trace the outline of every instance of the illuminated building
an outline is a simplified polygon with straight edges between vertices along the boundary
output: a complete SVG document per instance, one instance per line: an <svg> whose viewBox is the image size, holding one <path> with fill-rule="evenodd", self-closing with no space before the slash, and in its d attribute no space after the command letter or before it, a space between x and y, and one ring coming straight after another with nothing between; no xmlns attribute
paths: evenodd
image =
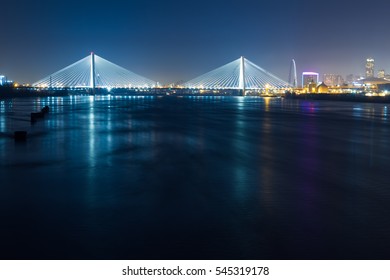
<svg viewBox="0 0 390 280"><path fill-rule="evenodd" d="M5 76L1 75L0 76L0 86L4 85L6 82L6 80Z"/></svg>
<svg viewBox="0 0 390 280"><path fill-rule="evenodd" d="M361 79L358 81L357 82L364 87L366 93L377 93L380 85L387 84L389 84L389 80L387 80L383 78L377 78L374 77L370 78Z"/></svg>
<svg viewBox="0 0 390 280"><path fill-rule="evenodd" d="M331 86L342 85L344 82L344 80L341 75L333 74L324 74L323 77L323 81L327 86Z"/></svg>
<svg viewBox="0 0 390 280"><path fill-rule="evenodd" d="M316 91L318 93L328 93L329 89L327 85L323 82L317 86Z"/></svg>
<svg viewBox="0 0 390 280"><path fill-rule="evenodd" d="M385 78L385 70L379 70L378 73L378 78Z"/></svg>
<svg viewBox="0 0 390 280"><path fill-rule="evenodd" d="M374 78L367 78L358 80L359 84L366 85L373 85L389 83L389 81L383 78L378 78L372 77Z"/></svg>
<svg viewBox="0 0 390 280"><path fill-rule="evenodd" d="M372 58L367 58L366 63L366 78L370 78L374 77L374 64L375 66L374 59Z"/></svg>
<svg viewBox="0 0 390 280"><path fill-rule="evenodd" d="M318 84L319 76L319 74L315 72L303 72L302 75L302 87L308 86L311 82L312 83Z"/></svg>
<svg viewBox="0 0 390 280"><path fill-rule="evenodd" d="M355 80L355 76L352 74L350 74L346 76L346 82L348 85L352 85Z"/></svg>
<svg viewBox="0 0 390 280"><path fill-rule="evenodd" d="M353 85L359 82L358 81L358 80L363 79L365 78L363 77L358 75L350 74L346 76L345 84L346 83L348 85Z"/></svg>
<svg viewBox="0 0 390 280"><path fill-rule="evenodd" d="M317 83L316 83L313 81L310 82L310 83L305 86L306 92L309 93L316 93L317 91Z"/></svg>

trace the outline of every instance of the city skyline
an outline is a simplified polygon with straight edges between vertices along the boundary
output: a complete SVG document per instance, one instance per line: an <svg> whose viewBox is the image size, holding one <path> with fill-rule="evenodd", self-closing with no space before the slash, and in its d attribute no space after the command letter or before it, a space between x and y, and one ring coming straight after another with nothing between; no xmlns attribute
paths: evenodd
<svg viewBox="0 0 390 280"><path fill-rule="evenodd" d="M375 70L374 58L367 58L366 61L365 68L366 72L364 78L364 74L356 75L358 74L354 74L340 75L338 71L328 72L320 72L322 73L307 71L298 72L295 74L304 76L308 73L315 73L317 76L316 83L318 84L323 83L329 86L345 85L353 83L365 78L379 78L383 79L388 80L390 79L390 74L384 69ZM34 82L24 83L23 84L18 81L11 80L9 76L0 75L0 85L4 85L6 83L15 83L18 85L33 85ZM169 81L156 81L154 82L160 86L166 86L177 85L182 86L183 83L189 81L178 80L175 82L172 80ZM62 69L57 69L55 72L56 73L70 67L75 63L71 63ZM296 85L298 87L307 85L308 81L304 82L302 81ZM368 60L372 61L372 66L367 66ZM44 78L45 80L51 76L54 72ZM368 68L370 68L370 74L367 74ZM35 83L41 82L36 80ZM293 73L289 73L289 75L293 75ZM288 82L286 78L284 81Z"/></svg>
<svg viewBox="0 0 390 280"><path fill-rule="evenodd" d="M20 82L31 83L83 57L93 51L130 70L157 81L168 82L186 81L239 57L243 56L287 81L291 59L296 59L298 74L307 71L341 74L344 78L347 74L364 75L366 57L374 57L376 69L390 70L390 57L387 51L390 46L390 41L383 37L383 31L371 28L364 20L364 15L368 12L374 13L373 26L377 20L384 27L389 20L385 16L385 7L390 5L382 0L381 7L363 7L363 1L357 1L352 5L348 2L328 1L325 7L318 5L316 16L305 12L304 8L310 2L304 1L273 3L263 3L256 1L242 1L238 3L226 3L222 1L202 1L183 3L173 0L162 3L155 1L145 3L141 1L112 1L110 5L100 2L85 1L81 3L71 0L66 3L42 1L37 4L22 0L4 3L0 24L3 28L3 42L0 47L0 73ZM332 20L328 20L328 15L332 15ZM379 40L380 44L373 44Z"/></svg>

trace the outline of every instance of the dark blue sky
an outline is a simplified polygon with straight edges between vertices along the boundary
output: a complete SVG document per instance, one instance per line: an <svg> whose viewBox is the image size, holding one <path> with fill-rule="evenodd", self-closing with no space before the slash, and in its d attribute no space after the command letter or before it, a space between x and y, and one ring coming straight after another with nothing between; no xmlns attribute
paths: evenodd
<svg viewBox="0 0 390 280"><path fill-rule="evenodd" d="M390 37L387 33L390 25L390 3L383 0L375 1L309 1L305 0L289 1L256 1L252 0L226 1L179 1L175 0L159 1L129 1L119 0L103 1L50 1L46 0L34 1L12 0L1 4L0 11L1 40L0 49L0 72L20 82L34 82L86 56L92 51L103 57L132 71L158 81L171 82L190 79L231 61L242 55L262 67L287 80L291 58L296 60L299 72L309 70L344 74L364 72L364 59L370 55L376 59L376 69L383 68L390 72Z"/></svg>

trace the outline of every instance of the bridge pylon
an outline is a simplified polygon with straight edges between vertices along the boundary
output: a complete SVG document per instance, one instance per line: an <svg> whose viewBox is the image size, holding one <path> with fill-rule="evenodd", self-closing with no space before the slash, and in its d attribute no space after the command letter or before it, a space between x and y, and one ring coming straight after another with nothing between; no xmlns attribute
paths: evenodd
<svg viewBox="0 0 390 280"><path fill-rule="evenodd" d="M95 88L95 81L96 83L95 74L95 56L93 52L91 52L90 72L90 87L93 92L94 92Z"/></svg>
<svg viewBox="0 0 390 280"><path fill-rule="evenodd" d="M242 91L242 95L244 96L246 95L245 90L245 60L243 56L241 56L240 59L240 64L239 81L239 87Z"/></svg>

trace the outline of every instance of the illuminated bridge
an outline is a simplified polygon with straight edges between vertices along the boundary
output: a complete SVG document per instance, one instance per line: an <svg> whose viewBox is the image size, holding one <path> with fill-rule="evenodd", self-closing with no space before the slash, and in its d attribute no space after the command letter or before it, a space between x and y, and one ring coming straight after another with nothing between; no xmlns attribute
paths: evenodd
<svg viewBox="0 0 390 280"><path fill-rule="evenodd" d="M280 90L293 87L291 85L245 58L242 57L238 59L187 82L182 85L184 88L197 89L206 89L211 90L216 89L220 90L229 89L241 90L244 94L246 90Z"/></svg>
<svg viewBox="0 0 390 280"><path fill-rule="evenodd" d="M151 80L136 74L96 55L92 52L90 55L60 70L33 84L34 87L47 88L89 88L93 89L98 88L150 88L155 87L156 83Z"/></svg>
<svg viewBox="0 0 390 280"><path fill-rule="evenodd" d="M43 88L72 88L76 89L83 88L89 89L102 88L110 89L113 88L156 88L156 82L136 74L96 55L92 52L90 55L60 70L33 84L34 87ZM244 94L249 91L274 92L280 91L291 88L291 85L245 58L242 57L238 59L218 68L198 77L183 84L180 87L191 90L239 90Z"/></svg>

